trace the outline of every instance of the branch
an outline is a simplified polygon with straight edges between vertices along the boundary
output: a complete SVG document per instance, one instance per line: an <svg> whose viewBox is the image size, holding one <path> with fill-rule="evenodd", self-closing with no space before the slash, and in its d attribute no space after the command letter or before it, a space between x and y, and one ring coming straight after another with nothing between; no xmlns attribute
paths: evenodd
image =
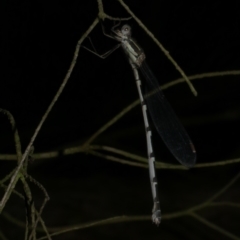
<svg viewBox="0 0 240 240"><path fill-rule="evenodd" d="M79 40L76 46L73 58L69 68L65 77L61 85L53 99L42 118L35 131L29 143L15 172L12 177L7 189L1 201L0 206L0 213L1 213L13 190L19 178L19 174L23 164L39 132L42 126L52 109L62 92L70 77L74 67L76 63L80 48L80 46L83 41L94 28L97 24L99 21L97 17L93 22L88 29Z"/></svg>

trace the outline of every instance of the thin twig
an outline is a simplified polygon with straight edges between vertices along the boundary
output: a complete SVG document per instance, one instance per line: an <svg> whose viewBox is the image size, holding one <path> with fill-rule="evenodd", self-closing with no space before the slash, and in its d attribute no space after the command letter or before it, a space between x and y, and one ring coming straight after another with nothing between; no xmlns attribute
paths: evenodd
<svg viewBox="0 0 240 240"><path fill-rule="evenodd" d="M141 100L137 99L125 108L115 116L108 122L95 132L83 145L83 147L85 147L95 140L99 135L105 131L111 126L124 116L140 103L140 101ZM206 78L219 76L234 75L240 75L240 70L235 70L233 71L229 71L219 72L217 73L213 72L201 74L194 75L189 77L190 80L194 80L203 78L204 77ZM161 87L162 90L169 88L171 86L176 85L182 82L184 82L184 78L180 78L178 79L173 81L167 84L165 84L162 86Z"/></svg>
<svg viewBox="0 0 240 240"><path fill-rule="evenodd" d="M145 163L143 164L137 164L129 160L125 160L118 158L116 158L112 156L105 154L100 153L95 151L93 155L99 154L99 157L104 158L108 160L112 160L112 157L114 158L113 162L114 161L124 164L128 164L128 165L146 168L148 168L148 160L146 157L142 157L138 155L130 153L129 152L118 149L112 147L100 145L92 145L89 147L90 151L87 152L92 155L93 151L90 150L100 150L101 150L117 154L131 159L138 162ZM163 169L176 169L187 170L187 168L181 165L171 164L170 164L157 161L154 163L156 164L156 168Z"/></svg>
<svg viewBox="0 0 240 240"><path fill-rule="evenodd" d="M224 229L223 228L216 225L195 213L191 212L193 213L188 214L191 216L202 223L209 227L226 236L230 238L230 239L239 240L240 240L240 238Z"/></svg>
<svg viewBox="0 0 240 240"><path fill-rule="evenodd" d="M87 228L95 226L103 225L116 222L118 220L122 218L124 218L124 216L117 216L119 217L114 217L98 221L90 223L80 225L76 226L76 225L66 229L61 230L52 234L49 235L51 236L55 236L65 233L74 231ZM46 237L42 237L37 239L38 240L46 239Z"/></svg>
<svg viewBox="0 0 240 240"><path fill-rule="evenodd" d="M20 139L17 128L16 127L16 123L14 118L12 114L8 111L4 109L1 109L0 107L0 112L1 112L7 116L11 125L14 136L14 140L16 152L17 153L16 158L18 161L19 163L22 157L21 146L21 144Z"/></svg>
<svg viewBox="0 0 240 240"><path fill-rule="evenodd" d="M185 73L184 72L174 59L173 59L169 53L164 47L155 37L153 34L142 22L130 9L124 2L123 0L118 0L120 3L126 10L135 20L144 30L152 39L159 47L161 50L171 62L179 72L185 80L189 86L194 95L197 96L197 92L192 84Z"/></svg>
<svg viewBox="0 0 240 240"><path fill-rule="evenodd" d="M78 55L80 48L80 46L83 41L89 34L92 31L99 21L99 20L100 19L96 18L85 33L82 36L79 40L76 46L73 58L69 68L65 77L61 85L53 99L42 118L35 131L26 149L18 166L15 172L12 177L9 185L8 186L7 190L4 195L1 201L0 206L0 213L1 213L5 206L5 205L9 198L17 182L19 177L19 173L26 158L42 126L52 109L62 92L70 77L77 60Z"/></svg>
<svg viewBox="0 0 240 240"><path fill-rule="evenodd" d="M105 13L104 10L102 0L97 0L98 4L98 11L99 9L98 15L99 19L103 20L103 22L105 18L110 19L108 20L119 21L126 21L131 19L131 17L125 18L123 18L113 17Z"/></svg>
<svg viewBox="0 0 240 240"><path fill-rule="evenodd" d="M122 164L126 164L132 166L144 168L148 168L148 165L146 164L144 164L133 162L126 160L122 159L112 156L105 154L100 153L96 151L91 150L88 152L92 155L103 158L107 160L112 160L110 161L117 162Z"/></svg>
<svg viewBox="0 0 240 240"><path fill-rule="evenodd" d="M240 75L240 70L231 70L233 71L229 71L213 72L205 73L193 75L188 77L188 78L190 81L198 79L206 78L217 77L221 77L235 75ZM179 78L175 80L163 85L161 88L163 90L178 84L181 83L185 81L184 78Z"/></svg>
<svg viewBox="0 0 240 240"><path fill-rule="evenodd" d="M228 183L219 191L206 201L209 203L212 202L225 192L240 178L240 171L236 176L229 181L229 183Z"/></svg>
<svg viewBox="0 0 240 240"><path fill-rule="evenodd" d="M52 152L47 152L37 153L33 154L33 159L38 160L56 158L60 155L68 155L80 153L85 153L83 152L89 153L89 150L88 150L82 146L77 146L79 147L74 147L66 148L62 151L61 152L57 151L56 152L50 151ZM90 149L96 150L101 149L107 151L116 153L134 160L140 162L145 162L147 165L147 158L118 149L112 147L95 145L90 145L89 148ZM195 165L194 168L203 168L210 167L223 166L231 164L239 163L240 162L240 158L236 158L238 159L229 159L221 161L216 161L208 163L200 163ZM156 161L156 168L166 169L185 170L187 169L184 166L176 164L171 164L165 163L158 161ZM14 154L3 154L5 155L0 155L0 159L9 160L16 160L16 155ZM6 181L11 177L14 170L13 171L0 181L0 183L4 183ZM127 160L130 164L128 164L132 166L131 161ZM126 162L123 164L127 164Z"/></svg>

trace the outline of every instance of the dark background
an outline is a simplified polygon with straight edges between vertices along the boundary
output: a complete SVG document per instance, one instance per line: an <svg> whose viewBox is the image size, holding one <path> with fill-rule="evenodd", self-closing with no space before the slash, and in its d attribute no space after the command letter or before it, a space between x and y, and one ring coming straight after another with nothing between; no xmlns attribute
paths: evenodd
<svg viewBox="0 0 240 240"><path fill-rule="evenodd" d="M0 9L1 22L0 55L1 66L0 97L0 107L9 110L13 115L17 123L23 150L27 146L36 127L61 83L69 67L77 41L88 28L98 14L97 1L27 1L2 1ZM99 220L120 215L146 215L151 213L152 200L147 169L142 169L116 163L84 154L77 154L46 160L37 160L29 166L29 173L46 187L51 198L44 211L43 218L48 227L59 227ZM154 34L171 54L188 76L200 73L239 70L240 54L239 12L240 8L238 1L225 2L213 1L206 3L182 3L178 1L126 1L130 8ZM34 144L36 153L52 150L61 150L69 146L78 146L86 140L104 124L138 97L132 71L121 50L115 52L104 61L81 48L75 68L68 83L41 130ZM198 97L193 96L185 82L164 91L167 98L191 137L197 150L198 164L238 158L240 154L239 123L240 115L239 100L240 76L226 76L195 80L193 83L198 92ZM193 169L191 171L157 170L162 211L163 214L179 211L203 202L218 191L238 173L239 164L211 168ZM152 224L149 215L149 221L129 222L103 226L73 232L54 238L61 239L230 239L189 217L163 221L158 229ZM146 145L141 108L138 106L96 139L94 144L111 146L146 157ZM134 36L145 51L148 64L159 80L160 85L181 77L174 67L134 20L129 20ZM215 224L240 237L239 226L239 210L234 208L209 208L198 213ZM0 154L14 153L14 143L10 125L5 115L0 115ZM104 37L99 24L90 35L96 49L102 54L115 46L116 42ZM10 222L3 215L0 219L0 229L8 239L23 239L24 229ZM25 215L24 202L13 195L4 211L24 223ZM154 129L153 138L157 159L169 163L176 163ZM125 17L129 16L117 1L104 1L104 7L108 14L117 17ZM239 203L239 181L217 200ZM17 166L15 161L0 161L0 179ZM42 194L33 184L34 201L38 207L43 199ZM104 21L105 30L110 31L113 21ZM85 40L84 45L90 46L89 41ZM17 190L21 191L20 183Z"/></svg>

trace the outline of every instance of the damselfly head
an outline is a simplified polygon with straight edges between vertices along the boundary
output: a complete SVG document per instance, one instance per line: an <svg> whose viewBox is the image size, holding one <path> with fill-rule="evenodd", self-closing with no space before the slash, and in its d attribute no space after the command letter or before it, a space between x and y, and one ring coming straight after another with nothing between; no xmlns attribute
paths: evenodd
<svg viewBox="0 0 240 240"><path fill-rule="evenodd" d="M121 29L122 34L125 36L126 36L130 37L131 35L131 27L128 25L123 25Z"/></svg>

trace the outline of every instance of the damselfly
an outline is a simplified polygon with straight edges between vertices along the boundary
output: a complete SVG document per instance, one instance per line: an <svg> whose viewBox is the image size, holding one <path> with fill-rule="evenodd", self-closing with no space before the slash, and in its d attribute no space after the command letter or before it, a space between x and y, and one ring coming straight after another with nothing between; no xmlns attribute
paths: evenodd
<svg viewBox="0 0 240 240"><path fill-rule="evenodd" d="M103 33L107 36L115 39L120 42L114 49L101 56L95 53L97 55L103 58L119 47L122 47L128 59L133 71L141 103L146 133L149 168L150 179L153 199L152 221L159 226L161 219L160 203L158 193L158 183L155 171L155 159L151 139L152 133L149 125L147 109L158 132L165 144L177 160L183 165L187 167L192 167L196 161L196 152L193 144L190 139L190 138L175 114L160 88L157 80L148 66L145 60L146 57L142 49L131 36L131 28L129 25L125 25L120 29L115 29L116 25L112 28L113 36ZM139 68L145 80L144 84L145 86L145 91L143 95L141 84L142 86L138 70Z"/></svg>

